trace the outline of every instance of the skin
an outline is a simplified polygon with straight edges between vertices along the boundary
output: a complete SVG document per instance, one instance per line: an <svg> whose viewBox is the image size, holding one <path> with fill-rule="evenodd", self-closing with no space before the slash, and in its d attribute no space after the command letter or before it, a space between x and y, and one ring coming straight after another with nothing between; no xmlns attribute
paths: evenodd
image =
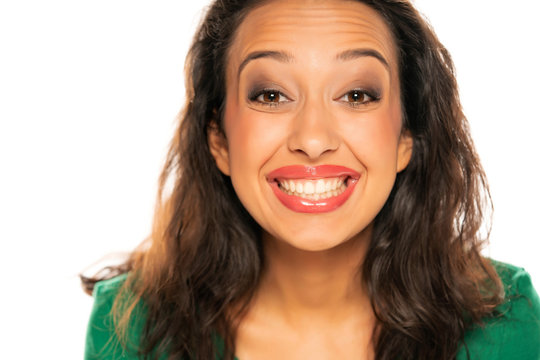
<svg viewBox="0 0 540 360"><path fill-rule="evenodd" d="M412 139L402 128L399 78L395 45L390 31L380 16L368 6L350 1L286 1L274 0L251 11L240 25L230 49L227 67L224 133L209 131L209 146L220 170L230 177L239 199L264 230L265 270L258 291L238 329L236 354L240 360L261 359L373 359L372 334L375 320L368 296L359 278L361 267L371 236L373 220L387 200L397 173L406 167L411 157ZM361 176L350 198L337 210L319 214L298 213L286 208L275 196L268 183L267 174L278 168L289 165L324 165L341 165L357 171ZM380 55L382 60L370 55L335 58L351 49L367 49ZM245 62L249 55L258 51L275 51L287 55L278 57L264 56ZM255 92L262 89L273 89L262 94ZM371 96L360 93L368 89Z"/></svg>

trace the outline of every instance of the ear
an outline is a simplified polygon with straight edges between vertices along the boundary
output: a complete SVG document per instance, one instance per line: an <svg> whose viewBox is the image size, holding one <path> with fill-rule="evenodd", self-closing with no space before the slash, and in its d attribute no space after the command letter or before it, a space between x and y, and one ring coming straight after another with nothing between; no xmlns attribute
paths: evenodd
<svg viewBox="0 0 540 360"><path fill-rule="evenodd" d="M397 172L400 172L406 168L412 156L413 144L413 139L410 131L406 130L400 136L398 147L397 160Z"/></svg>
<svg viewBox="0 0 540 360"><path fill-rule="evenodd" d="M208 127L207 132L207 139L209 148L212 155L215 161L217 166L222 173L228 176L230 175L229 156L227 140L224 133L220 131L216 123L213 120Z"/></svg>

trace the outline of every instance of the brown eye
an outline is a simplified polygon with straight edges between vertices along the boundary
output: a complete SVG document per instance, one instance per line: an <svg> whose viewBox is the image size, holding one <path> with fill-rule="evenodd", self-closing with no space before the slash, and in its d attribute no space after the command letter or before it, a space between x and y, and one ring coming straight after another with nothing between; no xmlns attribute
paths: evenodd
<svg viewBox="0 0 540 360"><path fill-rule="evenodd" d="M349 105L354 107L363 105L378 100L378 97L370 95L366 91L362 90L351 90L342 96L339 100L340 101L344 102Z"/></svg>
<svg viewBox="0 0 540 360"><path fill-rule="evenodd" d="M291 101L283 94L280 91L272 89L263 89L265 90L258 91L253 94L249 96L249 100L256 103L260 105L269 106L279 106L286 102Z"/></svg>
<svg viewBox="0 0 540 360"><path fill-rule="evenodd" d="M280 101L280 95L278 92L272 91L267 91L261 95L264 102L276 103Z"/></svg>
<svg viewBox="0 0 540 360"><path fill-rule="evenodd" d="M366 101L368 97L365 93L358 91L355 90L350 92L347 95L347 100L350 102L357 102L355 103L361 102L361 103Z"/></svg>

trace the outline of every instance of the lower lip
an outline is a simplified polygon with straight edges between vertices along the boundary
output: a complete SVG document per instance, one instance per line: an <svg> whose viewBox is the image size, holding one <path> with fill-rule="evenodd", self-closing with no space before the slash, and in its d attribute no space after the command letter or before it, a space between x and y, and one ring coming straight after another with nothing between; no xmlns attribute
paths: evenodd
<svg viewBox="0 0 540 360"><path fill-rule="evenodd" d="M312 200L293 195L289 195L280 190L278 183L275 181L269 183L274 193L284 206L295 212L306 213L323 213L335 210L345 203L345 202L351 195L358 180L356 179L349 179L346 189L341 194L326 199Z"/></svg>

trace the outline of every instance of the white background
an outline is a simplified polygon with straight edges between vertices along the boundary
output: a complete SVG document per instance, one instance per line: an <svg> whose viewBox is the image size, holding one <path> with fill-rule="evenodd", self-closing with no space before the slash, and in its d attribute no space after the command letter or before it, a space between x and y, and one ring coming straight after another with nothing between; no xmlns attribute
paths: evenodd
<svg viewBox="0 0 540 360"><path fill-rule="evenodd" d="M132 249L149 233L157 179L172 132L175 117L183 103L183 60L205 2L174 1L80 0L14 0L0 2L0 269L2 290L0 310L2 349L2 358L44 358L73 359L82 358L86 325L92 301L80 288L76 275L104 255ZM491 246L486 255L525 267L532 275L536 288L540 288L540 267L537 262L540 237L536 228L539 221L538 156L540 61L538 39L540 28L532 0L500 1L417 0L417 5L429 18L439 36L454 57L465 111L470 121L474 138L490 182L495 208Z"/></svg>

